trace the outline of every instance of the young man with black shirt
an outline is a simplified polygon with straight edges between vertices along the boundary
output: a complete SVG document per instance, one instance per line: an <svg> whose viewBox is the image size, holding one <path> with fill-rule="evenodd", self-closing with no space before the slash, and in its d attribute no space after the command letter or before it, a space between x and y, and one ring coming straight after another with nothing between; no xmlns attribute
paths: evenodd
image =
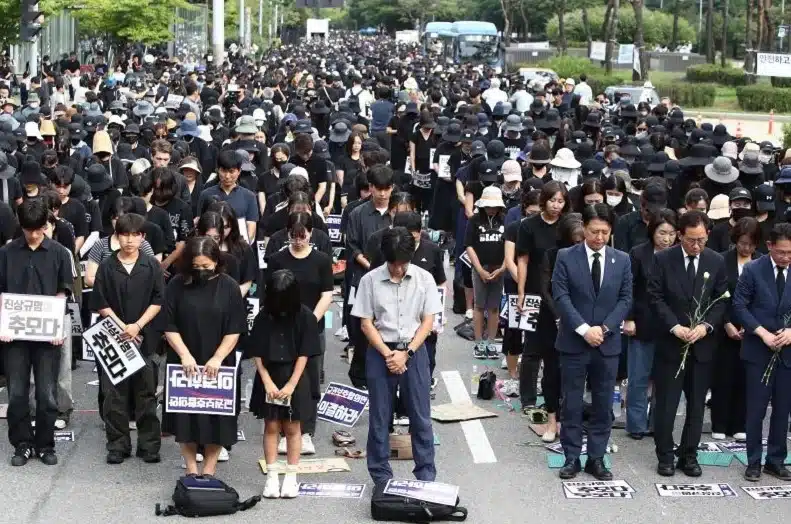
<svg viewBox="0 0 791 524"><path fill-rule="evenodd" d="M298 134L295 138L293 143L295 154L293 154L289 162L299 167L303 167L308 173L312 191L316 202L321 202L324 196L327 191L329 182L327 174L327 161L313 154L313 140L311 136L307 134Z"/></svg>
<svg viewBox="0 0 791 524"><path fill-rule="evenodd" d="M89 234L88 214L84 205L78 200L69 196L71 191L75 175L72 169L66 166L57 166L53 171L50 178L50 186L57 194L60 200L60 205L58 216L69 223L73 226L75 239L74 246L75 252L79 252Z"/></svg>
<svg viewBox="0 0 791 524"><path fill-rule="evenodd" d="M108 452L106 460L108 464L119 464L131 455L131 441L129 427L129 411L130 397L133 402L138 434L136 455L148 463L160 462L161 433L157 410L155 366L150 360L161 334L155 332L151 323L160 311L164 294L164 275L157 260L140 252L140 247L144 238L143 227L146 221L144 217L131 213L120 217L114 225L121 249L100 263L91 298L92 310L97 312L103 317L111 317L123 331L122 337L139 344L140 352L146 362L145 367L118 385L114 385L104 373L100 372L100 379L105 393L103 410Z"/></svg>
<svg viewBox="0 0 791 524"><path fill-rule="evenodd" d="M61 356L60 347L63 343L63 339L50 342L39 342L15 340L9 337L2 337L4 365L8 382L9 403L7 416L9 440L16 450L11 462L13 466L24 466L34 453L47 465L57 465L57 457L55 453L54 430L58 411L56 396L57 380ZM71 294L73 283L72 262L68 254L45 235L49 212L45 203L40 199L30 199L20 205L18 217L24 235L0 248L0 293L11 293L65 297ZM36 416L35 434L31 426L29 402L30 376L32 371L35 379Z"/></svg>
<svg viewBox="0 0 791 524"><path fill-rule="evenodd" d="M133 193L141 199L145 205L145 217L148 221L159 227L164 237L164 254L167 255L173 252L176 247L176 231L172 226L169 213L163 209L152 204L151 201L154 191L154 179L150 173L144 173L138 177L132 177L130 183Z"/></svg>

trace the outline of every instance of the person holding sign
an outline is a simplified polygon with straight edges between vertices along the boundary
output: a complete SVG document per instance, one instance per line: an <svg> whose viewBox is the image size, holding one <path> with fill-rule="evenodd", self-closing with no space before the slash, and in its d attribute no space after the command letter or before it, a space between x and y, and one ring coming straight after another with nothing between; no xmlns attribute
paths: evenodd
<svg viewBox="0 0 791 524"><path fill-rule="evenodd" d="M267 478L263 494L267 498L295 498L299 492L295 469L299 462L302 447L301 424L315 413L311 383L305 371L309 358L318 356L320 346L318 326L313 311L302 303L301 287L295 274L286 268L271 272L267 279L264 306L258 313L246 345L246 353L254 359L257 372L250 403L250 410L260 419L264 419L263 444L267 470ZM285 434L288 469L285 473L282 488L279 484L277 467L278 439L281 432Z"/></svg>
<svg viewBox="0 0 791 524"><path fill-rule="evenodd" d="M588 422L587 439L588 459L584 470L601 481L612 480L612 474L605 465L603 459L610 435L612 419L611 405L621 349L620 327L632 305L632 276L629 258L627 254L607 246L615 219L614 211L605 204L595 204L584 209L582 214L584 235L583 243L559 251L552 276L552 293L560 319L556 344L559 355L561 374L561 389L564 400L560 436L566 462L560 470L560 478L573 479L581 470L580 460L583 432L583 399L587 377L591 383L592 409Z"/></svg>
<svg viewBox="0 0 791 524"><path fill-rule="evenodd" d="M435 314L443 310L433 276L426 271L410 263L415 253L415 239L404 227L396 227L383 232L382 247L386 264L371 270L361 280L352 314L361 319L362 330L369 343L366 358L366 379L369 395L370 418L367 445L369 474L379 489L394 477L389 462L389 427L393 414L393 397L396 387L400 387L410 421L413 454L415 461L414 474L418 480L434 481L436 477L435 454L430 413L430 378L429 361L424 342L433 328Z"/></svg>
<svg viewBox="0 0 791 524"><path fill-rule="evenodd" d="M35 453L46 466L58 464L55 450L54 431L58 410L56 389L61 355L58 346L63 345L63 339L41 342L16 340L11 336L0 337L7 381L9 401L7 416L9 441L16 450L10 464L23 467ZM18 217L23 235L0 248L0 293L10 293L64 297L71 294L73 285L72 262L70 255L51 240L45 234L49 212L45 203L40 198L23 201L18 210ZM29 400L30 377L32 371L35 380L36 416L35 434L31 426ZM65 311L60 316L62 322Z"/></svg>
<svg viewBox="0 0 791 524"><path fill-rule="evenodd" d="M223 271L220 247L214 240L206 237L193 237L186 243L185 254L191 262L190 274L176 276L169 282L166 292L166 322L165 335L172 351L167 353L167 363L180 363L189 378L197 373L199 362L203 365L208 378L215 378L220 366L235 366L234 351L241 333L247 331L246 308L237 283ZM199 474L196 460L197 446L205 446L203 474L214 475L221 449L237 442L237 419L232 416L165 413L162 422L162 431L174 435L181 448L188 475Z"/></svg>
<svg viewBox="0 0 791 524"><path fill-rule="evenodd" d="M155 351L160 334L153 329L151 322L158 315L164 300L164 274L157 260L141 251L145 218L139 215L130 213L122 216L116 221L115 230L121 249L108 257L99 265L91 298L91 309L104 317L111 317L124 332L122 337L139 345L139 350L145 361L145 367L117 385L113 385L108 376L100 371L100 381L104 395L102 410L107 440L107 464L120 464L131 455L131 441L129 428L130 416L129 409L131 397L137 429L137 455L147 463L156 463L160 462L161 433L157 410L156 386L157 378L151 356Z"/></svg>

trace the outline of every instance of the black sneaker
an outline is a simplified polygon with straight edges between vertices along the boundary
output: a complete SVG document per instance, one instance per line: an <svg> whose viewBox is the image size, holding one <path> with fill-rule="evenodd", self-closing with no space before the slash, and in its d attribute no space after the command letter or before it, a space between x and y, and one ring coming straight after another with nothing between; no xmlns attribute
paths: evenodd
<svg viewBox="0 0 791 524"><path fill-rule="evenodd" d="M46 448L38 452L38 457L42 463L49 466L55 466L58 462L57 456L53 448Z"/></svg>
<svg viewBox="0 0 791 524"><path fill-rule="evenodd" d="M33 454L33 448L23 445L21 445L16 447L14 455L11 460L11 466L22 466L26 465L28 461Z"/></svg>
<svg viewBox="0 0 791 524"><path fill-rule="evenodd" d="M146 463L152 464L161 462L161 457L159 453L149 452L145 452L139 449L136 452L136 456L142 459Z"/></svg>
<svg viewBox="0 0 791 524"><path fill-rule="evenodd" d="M123 463L126 457L124 453L119 451L109 451L106 458L106 463L116 465Z"/></svg>
<svg viewBox="0 0 791 524"><path fill-rule="evenodd" d="M431 388L432 392L436 387L438 383L438 379L436 377L432 377L431 380L430 390Z"/></svg>

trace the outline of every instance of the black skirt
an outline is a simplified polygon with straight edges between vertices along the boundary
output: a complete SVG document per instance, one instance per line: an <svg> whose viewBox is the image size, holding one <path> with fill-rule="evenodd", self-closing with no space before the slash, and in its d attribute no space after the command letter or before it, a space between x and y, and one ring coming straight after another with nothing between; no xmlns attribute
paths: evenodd
<svg viewBox="0 0 791 524"><path fill-rule="evenodd" d="M291 405L287 407L267 403L265 389L259 374L256 373L250 404L250 410L258 419L285 421L305 421L309 416L315 404L312 400L312 393L307 374L307 367L301 377L291 397ZM270 365L267 370L276 386L283 387L288 382L292 375L294 363L289 362L281 365Z"/></svg>

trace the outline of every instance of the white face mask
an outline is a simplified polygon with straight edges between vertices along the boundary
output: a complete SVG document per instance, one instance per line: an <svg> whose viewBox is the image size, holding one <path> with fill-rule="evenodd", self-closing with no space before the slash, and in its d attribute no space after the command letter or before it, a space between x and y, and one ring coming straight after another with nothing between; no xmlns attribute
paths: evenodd
<svg viewBox="0 0 791 524"><path fill-rule="evenodd" d="M607 204L611 207L615 207L621 203L623 199L623 195L619 196L608 195L607 194L606 199Z"/></svg>

